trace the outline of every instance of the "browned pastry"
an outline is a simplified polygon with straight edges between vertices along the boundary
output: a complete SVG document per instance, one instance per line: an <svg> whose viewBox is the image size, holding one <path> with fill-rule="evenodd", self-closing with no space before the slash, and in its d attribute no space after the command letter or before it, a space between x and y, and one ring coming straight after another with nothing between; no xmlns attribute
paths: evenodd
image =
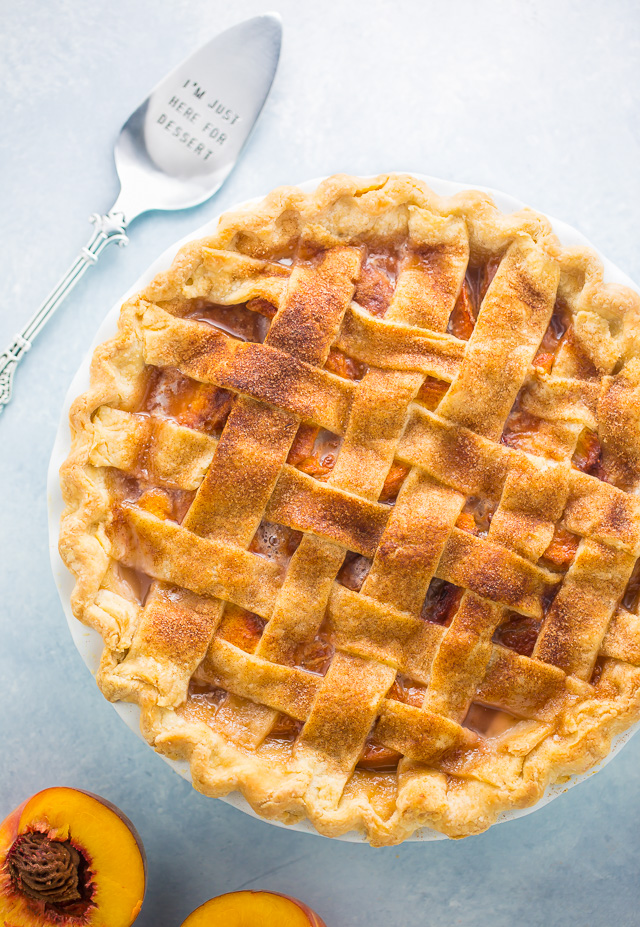
<svg viewBox="0 0 640 927"><path fill-rule="evenodd" d="M398 843L423 825L457 837L485 830L502 812L539 801L548 784L588 768L608 752L611 738L640 716L640 630L637 558L640 553L640 299L634 291L602 282L602 266L591 251L562 248L544 217L528 210L506 216L476 190L443 199L409 175L389 175L370 181L334 176L308 196L295 188L276 189L261 205L223 217L213 237L183 247L172 267L122 308L118 334L94 354L90 389L71 408L72 451L61 472L66 506L59 549L77 579L72 605L77 618L101 632L105 645L98 681L106 697L139 703L145 737L160 752L190 761L195 787L217 797L238 788L261 816L290 823L306 817L325 835L361 829L375 845Z"/></svg>

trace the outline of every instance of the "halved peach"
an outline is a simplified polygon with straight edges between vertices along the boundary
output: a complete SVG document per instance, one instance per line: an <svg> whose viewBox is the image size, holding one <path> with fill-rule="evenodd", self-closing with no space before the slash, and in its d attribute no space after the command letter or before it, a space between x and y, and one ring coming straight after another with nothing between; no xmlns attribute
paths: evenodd
<svg viewBox="0 0 640 927"><path fill-rule="evenodd" d="M47 927L51 925L76 925L80 927L130 927L140 911L144 895L146 879L146 859L141 840L131 822L112 803L86 792L64 787L45 789L31 797L10 814L0 827L0 923L18 927Z"/></svg>
<svg viewBox="0 0 640 927"><path fill-rule="evenodd" d="M262 891L240 891L222 895L209 900L192 912L183 923L181 927L326 927L325 922L316 914L299 900L277 893Z"/></svg>

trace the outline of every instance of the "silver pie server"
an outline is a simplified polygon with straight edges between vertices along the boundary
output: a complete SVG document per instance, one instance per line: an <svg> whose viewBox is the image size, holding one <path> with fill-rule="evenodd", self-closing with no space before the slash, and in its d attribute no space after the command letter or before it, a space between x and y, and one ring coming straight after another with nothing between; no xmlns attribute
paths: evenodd
<svg viewBox="0 0 640 927"><path fill-rule="evenodd" d="M27 324L0 356L0 413L11 399L15 369L44 325L91 265L95 264L103 250L113 241L124 247L128 242L126 229L135 218L147 211L184 209L200 204L217 192L233 168L266 100L274 78L280 53L282 30L280 17L275 13L268 13L245 21L218 35L188 58L159 83L123 126L115 146L115 162L122 189L113 207L105 215L93 214L94 233L67 272Z"/></svg>

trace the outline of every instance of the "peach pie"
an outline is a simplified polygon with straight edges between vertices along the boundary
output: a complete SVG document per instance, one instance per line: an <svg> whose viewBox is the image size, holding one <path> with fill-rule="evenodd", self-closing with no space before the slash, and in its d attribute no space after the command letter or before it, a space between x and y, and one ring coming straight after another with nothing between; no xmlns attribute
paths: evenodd
<svg viewBox="0 0 640 927"><path fill-rule="evenodd" d="M213 236L184 246L169 269L122 307L117 335L94 353L90 389L71 407L72 451L61 471L65 503L60 550L75 580L74 614L105 639L98 681L106 698L138 703L144 735L159 753L189 761L195 787L213 797L239 790L259 815L290 824L306 817L324 835L360 830L375 845L398 843L423 826L457 838L486 829L504 812L537 803L549 784L586 770L608 752L612 738L640 718L640 299L634 291L603 282L602 265L592 251L561 246L546 218L527 209L507 216L477 190L442 198L408 175L388 175L365 181L345 176L330 177L312 194L280 188L258 205L222 217Z"/></svg>

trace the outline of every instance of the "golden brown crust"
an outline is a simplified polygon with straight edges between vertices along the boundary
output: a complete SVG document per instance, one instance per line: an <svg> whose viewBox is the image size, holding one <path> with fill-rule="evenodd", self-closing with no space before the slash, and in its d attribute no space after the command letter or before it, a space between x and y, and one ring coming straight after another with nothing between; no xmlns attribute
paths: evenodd
<svg viewBox="0 0 640 927"><path fill-rule="evenodd" d="M456 837L485 830L501 812L537 802L548 784L588 768L609 752L611 738L640 717L640 623L636 603L621 603L640 550L638 405L640 300L635 292L602 282L602 267L591 251L561 247L545 218L528 210L506 216L476 190L443 199L408 175L389 175L365 182L345 175L329 178L312 194L282 187L256 207L222 217L214 236L184 247L170 268L122 308L117 336L94 352L90 388L71 409L72 451L61 472L65 505L59 550L77 580L72 600L74 615L100 632L106 642L98 681L107 698L138 702L144 735L159 752L190 761L195 787L217 797L238 788L261 815L290 823L307 816L322 833L336 835L360 828L375 845L398 843L423 825ZM149 367L167 368L238 395L220 436L140 411ZM182 311L199 300L225 307L264 299L277 310L264 344L240 341ZM331 475L323 482L286 463L300 421L331 431L342 441ZM398 275L383 319L352 301L366 254L395 252ZM446 330L467 271L495 260L497 268L467 343ZM188 499L188 512L180 524L115 490L118 472ZM285 567L248 549L264 519L304 533ZM253 653L220 632L229 601L267 622ZM446 582L467 590L446 627L420 616L431 583ZM517 652L492 640L511 610L541 625L532 653ZM471 705L480 703L522 719L500 734L476 734L463 723ZM297 657L323 626L336 648L325 676L306 670ZM581 541L565 575L543 558L558 524ZM496 509L486 536L455 526L468 498L488 499ZM571 324L546 372L534 362L558 305ZM370 772L355 766L368 738L403 757L395 771ZM347 550L372 560L358 591L335 581ZM599 471L581 473L572 457L586 429L600 440ZM357 382L323 369L332 346L369 368ZM392 507L377 501L394 458L410 470ZM398 672L425 689L421 705L400 702L391 691ZM451 384L433 412L418 400L426 376ZM301 723L294 743L270 737L279 712ZM154 581L142 605L125 570L140 570ZM191 694L190 684L228 693L221 702ZM538 421L532 437L522 429L529 419Z"/></svg>

